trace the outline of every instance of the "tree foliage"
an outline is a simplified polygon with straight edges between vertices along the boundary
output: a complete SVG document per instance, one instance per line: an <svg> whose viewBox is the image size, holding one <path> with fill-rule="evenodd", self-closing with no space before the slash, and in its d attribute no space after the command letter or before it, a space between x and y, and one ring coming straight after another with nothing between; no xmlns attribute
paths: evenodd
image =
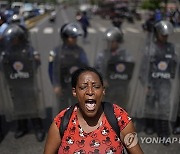
<svg viewBox="0 0 180 154"><path fill-rule="evenodd" d="M145 9L151 10L160 9L161 8L160 3L163 1L159 0L146 0L142 2L142 8Z"/></svg>

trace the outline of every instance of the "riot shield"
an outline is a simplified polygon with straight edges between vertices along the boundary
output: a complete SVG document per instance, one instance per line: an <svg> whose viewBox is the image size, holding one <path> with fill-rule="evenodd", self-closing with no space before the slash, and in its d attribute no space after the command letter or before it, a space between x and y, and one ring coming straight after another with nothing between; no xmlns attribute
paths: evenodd
<svg viewBox="0 0 180 154"><path fill-rule="evenodd" d="M137 86L136 94L134 96L134 101L137 106L131 111L134 116L140 118L147 118L165 120L175 121L177 116L177 112L179 100L179 55L174 49L171 44L167 43L165 48L159 48L153 40L150 45L147 47L141 62L141 68L139 71L139 80Z"/></svg>
<svg viewBox="0 0 180 154"><path fill-rule="evenodd" d="M135 88L135 83L137 79L136 70L137 68L135 55L138 55L136 49L129 45L129 43L125 41L119 45L119 48L117 49L115 55L114 53L112 54L109 47L109 43L108 45L105 39L104 42L105 43L101 43L101 47L99 46L95 59L95 62L94 67L102 74L104 79L105 79L106 94L104 99L109 102L117 104L128 111L128 113L132 105L132 98Z"/></svg>
<svg viewBox="0 0 180 154"><path fill-rule="evenodd" d="M72 94L71 77L72 73L76 70L81 67L86 66L86 64L82 63L79 59L80 52L81 48L77 47L72 48L66 47L68 48L59 47L56 51L56 57L54 58L53 67L53 82L55 86L57 86L61 87L61 92L63 93L59 96L58 94L57 97L57 105L55 105L55 111L52 111L57 113L61 110L70 106L75 103L76 103L76 101ZM58 112L57 110L58 108Z"/></svg>
<svg viewBox="0 0 180 154"><path fill-rule="evenodd" d="M120 82L120 81L124 81L131 80L132 76L133 76L134 62L120 61L111 60L108 64L107 67L107 78L110 84L110 82L113 82L117 80Z"/></svg>
<svg viewBox="0 0 180 154"><path fill-rule="evenodd" d="M3 88L5 101L5 113L7 120L21 119L28 118L34 118L39 117L44 118L45 116L45 109L43 91L42 85L41 72L39 64L34 58L34 56L29 53L28 48L26 51L22 52L23 51L15 52L5 52L5 54L2 59L2 70L4 82Z"/></svg>
<svg viewBox="0 0 180 154"><path fill-rule="evenodd" d="M113 60L111 59L109 63L108 61L107 68L107 75L106 77L108 85L107 90L107 101L118 104L119 105L125 109L127 110L128 101L129 97L130 89L130 82L132 78L133 74L134 67L135 63L134 62L120 61Z"/></svg>

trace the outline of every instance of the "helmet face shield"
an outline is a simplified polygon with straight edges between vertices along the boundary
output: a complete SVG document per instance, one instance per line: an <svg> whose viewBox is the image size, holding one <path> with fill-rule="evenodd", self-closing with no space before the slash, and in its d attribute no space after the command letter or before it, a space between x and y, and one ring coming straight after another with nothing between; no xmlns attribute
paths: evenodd
<svg viewBox="0 0 180 154"><path fill-rule="evenodd" d="M164 35L169 35L173 33L173 25L168 21L161 21L159 22L155 25L155 27L156 31L160 34L166 36Z"/></svg>

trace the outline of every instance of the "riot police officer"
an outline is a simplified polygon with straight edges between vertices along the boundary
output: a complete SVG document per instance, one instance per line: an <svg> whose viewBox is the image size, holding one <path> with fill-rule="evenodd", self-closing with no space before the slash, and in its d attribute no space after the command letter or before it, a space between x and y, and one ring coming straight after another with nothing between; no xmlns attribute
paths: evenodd
<svg viewBox="0 0 180 154"><path fill-rule="evenodd" d="M177 115L177 110L179 98L178 95L179 88L178 67L179 60L176 58L178 57L173 44L168 41L168 36L173 32L173 28L172 24L168 21L161 21L155 24L155 29L154 38L146 49L143 57L141 66L142 66L140 73L140 84L137 90L138 101L135 103L138 107L135 115L142 114L142 117L146 118L146 125L145 132L150 135L156 131L159 137L169 137L170 133L169 122L175 120Z"/></svg>
<svg viewBox="0 0 180 154"><path fill-rule="evenodd" d="M107 94L106 100L107 100L113 103L116 103L122 107L126 109L127 109L128 100L130 92L130 82L133 75L134 62L132 57L127 50L122 48L123 36L122 32L116 27L111 27L105 32L106 48L99 52L96 57L95 64L95 68L100 72L101 72L105 79L106 86L107 86L106 90L110 92L107 92Z"/></svg>
<svg viewBox="0 0 180 154"><path fill-rule="evenodd" d="M29 118L30 118L32 122L35 129L35 134L38 141L43 141L45 134L41 118L45 117L45 108L43 99L42 95L43 93L41 85L40 72L40 56L38 52L34 50L30 43L28 39L28 35L27 30L18 25L12 24L7 27L3 34L3 40L5 47L1 55L1 72L3 75L3 90L5 95L4 98L5 102L4 103L4 112L6 116L7 121L17 120L17 128L15 134L15 138L19 138L25 135L28 131L28 127L27 123Z"/></svg>
<svg viewBox="0 0 180 154"><path fill-rule="evenodd" d="M77 38L82 35L82 30L80 26L76 23L71 22L73 23L68 23L63 25L61 28L60 32L60 36L62 40L62 44L58 46L52 51L50 51L49 58L49 76L52 82L53 88L58 100L61 102L58 101L58 107L54 107L58 109L58 111L54 111L54 112L58 112L60 108L60 110L72 105L73 101L73 97L71 93L71 83L70 85L71 74L78 68L82 66L86 66L90 64L89 63L85 52L84 49L77 44Z"/></svg>

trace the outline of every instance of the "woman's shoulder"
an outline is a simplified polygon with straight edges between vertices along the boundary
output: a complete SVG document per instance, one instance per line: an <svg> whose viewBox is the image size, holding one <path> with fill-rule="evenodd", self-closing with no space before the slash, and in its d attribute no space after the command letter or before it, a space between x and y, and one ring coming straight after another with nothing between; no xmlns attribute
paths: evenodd
<svg viewBox="0 0 180 154"><path fill-rule="evenodd" d="M114 109L114 113L118 121L118 124L120 127L122 131L128 124L131 120L131 116L130 118L126 110L122 108L116 104L113 104Z"/></svg>
<svg viewBox="0 0 180 154"><path fill-rule="evenodd" d="M118 114L122 114L120 115L124 114L128 114L126 110L118 105L117 104L113 104L114 112Z"/></svg>
<svg viewBox="0 0 180 154"><path fill-rule="evenodd" d="M67 109L64 109L57 114L54 119L54 121L58 128L60 127L61 120L65 113L69 108L65 108Z"/></svg>

